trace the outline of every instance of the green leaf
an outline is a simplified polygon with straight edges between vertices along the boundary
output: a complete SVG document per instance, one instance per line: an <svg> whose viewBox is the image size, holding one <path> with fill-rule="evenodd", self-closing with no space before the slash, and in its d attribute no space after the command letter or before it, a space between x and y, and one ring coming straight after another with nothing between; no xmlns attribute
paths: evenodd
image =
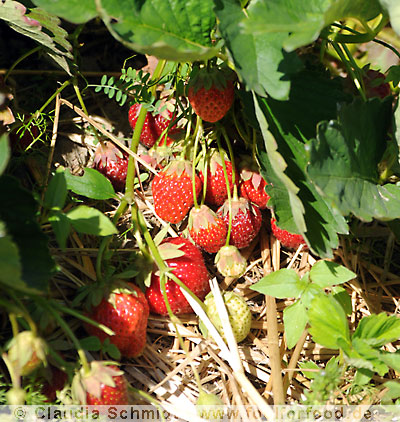
<svg viewBox="0 0 400 422"><path fill-rule="evenodd" d="M304 330L308 321L307 311L300 299L283 310L283 317L287 347L290 349L296 345Z"/></svg>
<svg viewBox="0 0 400 422"><path fill-rule="evenodd" d="M41 9L33 8L28 15L26 8L21 3L11 0L7 0L6 2L2 2L0 6L0 18L6 21L12 29L34 40L45 47L47 54L61 67L70 75L69 65L66 59L74 59L71 53L72 47L66 38L68 34L64 29L60 27L60 19L52 15Z"/></svg>
<svg viewBox="0 0 400 422"><path fill-rule="evenodd" d="M302 372L303 376L309 379L314 379L317 375L317 374L321 372L321 369L315 362L311 361L307 361L303 362L299 362L299 368L303 370Z"/></svg>
<svg viewBox="0 0 400 422"><path fill-rule="evenodd" d="M5 224L0 220L0 266L1 270L0 275L0 281L6 284L11 287L18 285L22 287L26 287L24 283L21 278L22 272L22 268L18 248L16 244L12 240L9 236L6 235Z"/></svg>
<svg viewBox="0 0 400 422"><path fill-rule="evenodd" d="M278 204L278 199L274 204L277 208L281 208L287 210L289 204L290 206L289 212L279 219L278 223L285 227L289 231L294 233L305 232L306 228L304 218L304 208L303 204L297 195L300 190L295 184L285 173L287 164L282 156L278 151L278 146L275 138L269 130L268 123L260 106L258 98L254 95L254 102L255 112L264 141L266 155L264 155L265 163L269 170L268 173L274 175L273 180L268 180L269 183L274 185L274 189L276 198L281 198ZM291 228L287 228L286 221L293 221Z"/></svg>
<svg viewBox="0 0 400 422"><path fill-rule="evenodd" d="M368 343L365 339L359 338L352 338L352 349L350 353L346 353L347 357L346 360L353 366L360 368L368 369L377 372L380 376L384 376L388 371L388 367L381 358L381 352L370 345Z"/></svg>
<svg viewBox="0 0 400 422"><path fill-rule="evenodd" d="M3 134L0 138L0 175L3 173L7 166L11 153L7 134Z"/></svg>
<svg viewBox="0 0 400 422"><path fill-rule="evenodd" d="M49 222L50 222L59 245L62 250L65 250L66 246L66 242L68 238L70 231L70 221L64 213L55 211L49 217Z"/></svg>
<svg viewBox="0 0 400 422"><path fill-rule="evenodd" d="M41 230L36 221L37 205L30 192L22 188L19 184L18 180L10 176L3 175L0 179L0 195L2 199L0 207L0 219L6 223L7 232L17 246L22 265L22 278L28 287L42 291L47 289L48 281L54 272L55 266L48 249L48 238Z"/></svg>
<svg viewBox="0 0 400 422"><path fill-rule="evenodd" d="M296 54L282 51L282 34L264 34L250 34L245 32L244 25L251 22L253 18L250 7L245 12L238 2L230 0L215 1L216 5L215 12L219 20L219 29L225 40L225 44L230 51L237 71L246 84L247 89L255 91L259 95L264 97L267 93L274 98L281 100L288 98L290 87L290 81L287 75L297 71L301 68L301 63ZM287 37L288 33L284 32L283 36Z"/></svg>
<svg viewBox="0 0 400 422"><path fill-rule="evenodd" d="M57 169L57 170L50 180L45 196L44 201L45 206L50 209L63 209L67 195L67 186L66 181L63 170Z"/></svg>
<svg viewBox="0 0 400 422"><path fill-rule="evenodd" d="M98 337L94 336L90 336L82 339L80 339L80 343L83 349L88 351L92 351L95 352L101 350L102 346L100 341Z"/></svg>
<svg viewBox="0 0 400 422"><path fill-rule="evenodd" d="M127 0L123 1L115 0L100 0L99 5L99 13L112 35L119 41L132 50L145 54L153 55L159 58L182 62L187 61L206 60L215 56L219 50L220 46L211 44L211 31L215 28L216 22L212 0L176 0L172 1L158 0Z"/></svg>
<svg viewBox="0 0 400 422"><path fill-rule="evenodd" d="M388 390L382 398L382 404L393 404L392 400L400 397L400 381L391 380L384 383L383 386L388 389Z"/></svg>
<svg viewBox="0 0 400 422"><path fill-rule="evenodd" d="M328 287L339 284L342 284L355 278L357 275L343 266L334 262L322 260L320 260L313 265L309 273L310 280L317 285L322 288Z"/></svg>
<svg viewBox="0 0 400 422"><path fill-rule="evenodd" d="M333 349L338 349L338 339L343 339L346 343L350 343L350 336L348 324L344 310L337 301L330 296L324 295L316 295L312 301L311 306L308 311L309 325L310 323L309 331L315 342L325 347Z"/></svg>
<svg viewBox="0 0 400 422"><path fill-rule="evenodd" d="M84 205L81 205L69 211L66 215L69 220L72 226L79 232L93 235L102 236L106 236L118 233L117 229L111 221L102 213L98 210Z"/></svg>
<svg viewBox="0 0 400 422"><path fill-rule="evenodd" d="M96 4L94 0L68 0L68 2L61 0L32 0L35 5L40 7L52 14L60 17L73 23L78 24L85 23L90 20L97 16Z"/></svg>
<svg viewBox="0 0 400 422"><path fill-rule="evenodd" d="M292 51L297 48L311 43L316 40L323 28L336 21L342 20L347 17L359 18L364 21L369 20L377 16L381 11L378 0L312 0L305 2L302 0L256 0L251 2L249 8L254 17L252 21L247 22L246 27L247 32L261 34L266 33L277 32L282 34L282 45L288 51ZM284 37L283 32L291 33Z"/></svg>
<svg viewBox="0 0 400 422"><path fill-rule="evenodd" d="M381 352L380 355L380 359L388 366L398 372L400 371L400 354L397 350L396 352Z"/></svg>
<svg viewBox="0 0 400 422"><path fill-rule="evenodd" d="M303 291L307 287L307 283L301 280L296 272L292 269L285 268L278 271L273 272L264 277L256 283L249 287L251 289L264 294L278 298L298 298Z"/></svg>
<svg viewBox="0 0 400 422"><path fill-rule="evenodd" d="M67 183L67 188L77 194L85 196L92 199L101 200L112 198L116 196L114 189L109 179L108 179L97 170L89 168L85 168L85 173L81 176L75 176L71 174L69 170L65 170L65 176Z"/></svg>
<svg viewBox="0 0 400 422"><path fill-rule="evenodd" d="M398 35L400 35L400 5L398 1L396 0L379 0L383 8L386 9L389 15L390 19L391 26L397 34Z"/></svg>
<svg viewBox="0 0 400 422"><path fill-rule="evenodd" d="M338 238L337 233L347 233L347 224L342 216L323 199L308 176L306 170L309 160L307 148L298 127L293 127L288 124L281 126L281 122L285 123L289 120L286 115L296 115L291 111L290 102L277 102L262 99L260 103L265 116L269 119L269 127L274 136L279 153L271 154L272 147L265 142L265 147L259 145L258 157L264 178L268 181L267 192L270 196L269 205L273 208L279 227L293 233L301 233L313 252L319 256L329 258L333 256L332 252L338 245ZM295 181L297 189L297 198L301 203L304 210L302 217L291 198L290 190ZM274 108L278 114L276 117L270 105L271 101L274 103ZM277 107L276 103L288 105L287 109L283 107ZM314 108L310 103L310 110ZM291 184L286 183L289 178ZM320 107L316 102L316 108ZM283 178L280 173L284 172ZM336 110L336 106L331 109ZM281 168L278 163L282 163ZM299 218L303 217L303 221Z"/></svg>
<svg viewBox="0 0 400 422"><path fill-rule="evenodd" d="M388 103L382 103L378 98L365 103L357 101L350 105L342 107L339 117L339 122L325 122L320 124L317 137L311 144L310 164L307 172L326 200L335 205L343 215L353 214L364 221L370 221L374 218L385 220L396 218L400 216L400 189L394 185L379 186L378 181L377 166L384 151L388 120Z"/></svg>
<svg viewBox="0 0 400 422"><path fill-rule="evenodd" d="M352 313L352 304L350 295L348 293L343 287L339 286L334 286L332 289L332 293L333 297L342 307L346 314L347 315L351 315Z"/></svg>
<svg viewBox="0 0 400 422"><path fill-rule="evenodd" d="M389 316L383 312L381 313L368 316L361 319L353 335L353 339L360 338L366 341L370 345L376 347L380 347L386 344L399 339L400 337L400 319L393 315Z"/></svg>

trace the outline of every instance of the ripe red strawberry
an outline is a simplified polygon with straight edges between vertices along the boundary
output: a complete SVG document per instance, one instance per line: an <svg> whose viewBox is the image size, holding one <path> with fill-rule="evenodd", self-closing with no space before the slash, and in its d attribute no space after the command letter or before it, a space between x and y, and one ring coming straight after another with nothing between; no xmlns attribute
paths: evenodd
<svg viewBox="0 0 400 422"><path fill-rule="evenodd" d="M159 248L161 254L169 258L164 261L171 269L172 273L178 278L202 301L210 290L209 283L209 275L202 255L199 249L187 239L178 237L164 239ZM151 275L151 284L146 291L146 297L149 303L151 312L162 315L167 315L167 310L162 292L160 286L160 276L157 270ZM172 280L167 280L165 286L168 299L173 313L178 314L192 313L192 309L181 291L179 286Z"/></svg>
<svg viewBox="0 0 400 422"><path fill-rule="evenodd" d="M240 174L242 181L240 184L240 194L247 199L255 204L261 209L267 208L267 204L270 197L265 191L266 182L261 175L257 172L246 169L242 169Z"/></svg>
<svg viewBox="0 0 400 422"><path fill-rule="evenodd" d="M291 249L296 249L302 244L306 243L302 235L298 234L294 234L287 231L279 228L276 224L276 219L272 217L271 222L271 228L274 235L280 242L284 247Z"/></svg>
<svg viewBox="0 0 400 422"><path fill-rule="evenodd" d="M386 76L382 73L376 70L370 69L365 71L363 80L365 85L366 92L367 98L378 97L383 99L391 94L390 84L386 83L385 80Z"/></svg>
<svg viewBox="0 0 400 422"><path fill-rule="evenodd" d="M192 181L192 166L190 162L182 160L177 160L172 162L165 168L156 175L152 182L152 191L155 210L158 216L164 220L174 224L181 222L185 217L194 204ZM196 174L195 181L196 196L198 197L202 188L202 182Z"/></svg>
<svg viewBox="0 0 400 422"><path fill-rule="evenodd" d="M234 100L234 85L232 79L227 79L227 72L217 68L209 70L203 68L189 81L188 94L188 98L191 105L196 114L205 121L213 123L223 118L231 107Z"/></svg>
<svg viewBox="0 0 400 422"><path fill-rule="evenodd" d="M220 155L217 151L214 151L211 156L207 168L207 181L205 182L205 171L200 171L199 176L203 184L207 182L206 191L205 202L209 205L221 206L228 197L227 188L222 163L222 159ZM230 188L231 195L232 195L234 186L232 182L232 176L233 172L232 163L225 157L225 162ZM235 184L238 184L238 175L236 171L235 178Z"/></svg>
<svg viewBox="0 0 400 422"><path fill-rule="evenodd" d="M97 361L90 362L90 371L86 374L83 368L75 375L72 384L72 395L75 400L81 404L102 406L100 405L124 405L129 404L128 385L122 371L116 365L109 365L105 362Z"/></svg>
<svg viewBox="0 0 400 422"><path fill-rule="evenodd" d="M196 245L200 247L208 253L216 253L225 244L227 233L227 229L225 223L222 218L218 217L207 205L202 205L198 208L192 208L189 215L189 222L188 226L190 235Z"/></svg>
<svg viewBox="0 0 400 422"><path fill-rule="evenodd" d="M110 180L116 190L124 190L128 164L128 155L122 152L110 142L100 142L97 147L94 159L94 167Z"/></svg>
<svg viewBox="0 0 400 422"><path fill-rule="evenodd" d="M54 402L57 397L57 392L63 389L68 379L68 374L56 366L50 365L49 368L49 378L44 381L41 391L41 393L47 397L46 402Z"/></svg>
<svg viewBox="0 0 400 422"><path fill-rule="evenodd" d="M36 143L40 135L39 128L33 124L28 127L23 127L23 123L20 123L10 131L9 136L11 147L14 151L18 151L20 152L24 151L29 147L33 147Z"/></svg>
<svg viewBox="0 0 400 422"><path fill-rule="evenodd" d="M156 142L159 136L159 130L157 126L156 121L154 117L151 113L147 113L143 126L142 131L140 137L140 142L144 145L149 148L153 146ZM135 103L130 107L128 116L130 124L133 130L136 125L139 113L141 108L141 104Z"/></svg>
<svg viewBox="0 0 400 422"><path fill-rule="evenodd" d="M146 333L149 308L146 298L140 288L131 283L126 283L126 287L116 288L91 311L89 317L101 324L105 325L114 331L115 335L110 336L103 331L89 324L85 325L89 334L97 336L102 342L107 338L118 348L122 356L130 358L135 357L141 354L146 344Z"/></svg>
<svg viewBox="0 0 400 422"><path fill-rule="evenodd" d="M246 198L240 197L240 198L231 200L232 218L232 226L230 240L230 244L236 246L239 250L250 245L250 244L257 235L260 229L262 221L262 216L258 206L250 203ZM229 224L229 202L227 199L224 204L218 209L217 214L223 218L227 227Z"/></svg>

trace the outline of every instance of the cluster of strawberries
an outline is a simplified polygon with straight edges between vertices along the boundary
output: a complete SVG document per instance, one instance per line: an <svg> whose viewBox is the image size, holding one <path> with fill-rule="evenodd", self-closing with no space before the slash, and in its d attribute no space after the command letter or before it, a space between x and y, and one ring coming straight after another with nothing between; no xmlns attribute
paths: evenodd
<svg viewBox="0 0 400 422"><path fill-rule="evenodd" d="M265 190L267 183L260 174L255 164L242 159L238 169L225 153L219 150L208 148L207 152L194 172L191 161L175 157L165 166L158 165L159 170L151 184L155 212L161 219L172 224L183 224L187 219L187 237L165 238L158 249L164 261L174 275L202 301L210 291L209 276L202 252L216 255L217 266L223 275L238 274L231 247L241 257L239 250L248 247L256 237L262 225L262 210L267 208L269 197ZM150 312L162 315L168 315L159 272L156 268L151 275L151 283L144 293L135 285L128 283L125 289L117 288L92 310L89 316L95 321L112 329L116 335L110 337L103 331L91 325L86 326L87 331L103 340L107 338L120 350L122 356L130 358L140 355L145 347L147 320ZM195 113L205 121L213 123L224 117L234 101L234 82L228 79L225 84L208 87L189 85L188 99ZM139 141L148 148L155 149L160 146L171 146L174 142L174 135L180 130L172 124L173 114L168 111L162 115L147 113ZM127 167L127 156L110 144L103 144L96 151L95 166L113 182L115 189L124 189ZM191 313L192 309L176 282L167 278L164 285L170 308L174 314ZM304 242L301 236L289 234L280 229L271 221L272 230L286 245L293 248ZM129 123L135 128L142 105L134 104L129 111ZM229 248L225 256L220 255L223 248ZM251 317L246 318L249 326ZM241 332L240 324L236 331ZM229 235L229 247L226 241Z"/></svg>

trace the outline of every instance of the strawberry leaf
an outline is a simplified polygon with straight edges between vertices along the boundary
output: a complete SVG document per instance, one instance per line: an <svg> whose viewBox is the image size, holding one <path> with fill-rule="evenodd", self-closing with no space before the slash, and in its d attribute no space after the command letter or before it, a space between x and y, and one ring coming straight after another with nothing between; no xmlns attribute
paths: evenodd
<svg viewBox="0 0 400 422"><path fill-rule="evenodd" d="M68 2L61 0L33 0L34 4L46 10L50 13L54 14L76 24L85 23L90 20L97 16L96 4L94 0L68 0Z"/></svg>
<svg viewBox="0 0 400 422"><path fill-rule="evenodd" d="M67 186L65 177L62 169L57 169L55 173L51 179L47 188L44 200L44 205L50 209L54 208L59 209L63 209L67 195Z"/></svg>
<svg viewBox="0 0 400 422"><path fill-rule="evenodd" d="M90 168L85 168L85 173L81 176L74 176L67 170L65 170L65 176L67 184L67 188L77 194L85 196L92 199L101 200L109 199L115 197L115 192L110 180L98 171Z"/></svg>
<svg viewBox="0 0 400 422"><path fill-rule="evenodd" d="M281 127L268 102L263 99L259 99L260 108L256 113L264 139L264 145L259 146L258 158L263 176L268 183L266 190L270 196L269 205L273 208L280 227L292 233L302 234L313 252L322 257L332 257L332 250L338 246L338 238L337 233L347 233L347 226L343 217L323 199L307 175L305 170L308 163L308 157L307 150L298 131L297 132L298 139L292 134L287 132L288 128ZM269 126L265 116L269 117L270 124ZM282 157L286 157L286 163ZM269 127L269 131L265 127Z"/></svg>
<svg viewBox="0 0 400 422"><path fill-rule="evenodd" d="M114 224L110 221L108 217L98 210L84 205L80 205L73 209L66 214L67 218L70 220L71 224L78 232L100 236L106 236L114 234L118 232Z"/></svg>
<svg viewBox="0 0 400 422"><path fill-rule="evenodd" d="M315 342L325 347L333 349L339 349L339 339L347 345L350 341L350 334L347 319L344 311L341 306L333 297L321 294L319 294L314 297L308 310L308 315L310 326L309 331Z"/></svg>
<svg viewBox="0 0 400 422"><path fill-rule="evenodd" d="M307 313L303 303L299 300L284 309L283 314L283 318L285 330L285 334L288 348L290 349L295 346L302 334L305 328L308 321Z"/></svg>
<svg viewBox="0 0 400 422"><path fill-rule="evenodd" d="M293 297L295 298L299 297L306 287L308 283L300 279L297 273L292 269L286 269L286 268L271 273L264 277L259 281L251 286L250 288L261 293L278 298L289 298Z"/></svg>
<svg viewBox="0 0 400 422"><path fill-rule="evenodd" d="M299 47L309 44L317 39L322 29L334 22L341 20L347 17L358 18L363 21L367 21L379 15L382 10L379 4L378 0L314 0L306 2L302 0L271 0L267 1L257 1L251 2L247 12L254 17L245 23L246 31L250 34L256 34L260 35L265 34L276 33L280 34L282 47L287 51L292 51ZM397 0L392 0L393 3Z"/></svg>
<svg viewBox="0 0 400 422"><path fill-rule="evenodd" d="M71 224L67 216L61 212L55 211L49 217L49 222L50 222L58 243L61 249L64 250L66 247L66 243L70 232L70 228Z"/></svg>
<svg viewBox="0 0 400 422"><path fill-rule="evenodd" d="M48 238L41 230L36 220L37 205L31 193L20 186L18 181L12 177L3 175L0 179L0 193L2 200L0 208L0 219L5 222L8 235L18 247L20 257L22 266L22 279L28 287L43 291L47 289L48 281L53 274L55 268L53 259L51 257L48 248Z"/></svg>
<svg viewBox="0 0 400 422"><path fill-rule="evenodd" d="M6 21L12 29L34 40L45 47L47 54L63 69L70 74L69 65L67 59L74 59L71 53L72 47L66 38L68 34L64 29L60 27L60 19L43 10L37 8L31 9L29 14L24 5L18 2L12 0L8 0L0 4L0 18Z"/></svg>
<svg viewBox="0 0 400 422"><path fill-rule="evenodd" d="M158 58L183 62L187 61L206 60L215 56L219 49L219 45L213 46L211 39L211 32L216 24L212 0L177 0L173 1L157 0L147 0L143 1L127 0L122 2L118 0L101 0L99 9L99 13L112 35L123 44L137 52L157 56Z"/></svg>
<svg viewBox="0 0 400 422"><path fill-rule="evenodd" d="M382 103L378 98L365 103L357 101L350 105L342 107L339 116L339 121L324 122L319 125L317 139L311 142L310 164L307 169L311 179L326 200L335 205L343 215L353 214L364 221L370 221L374 218L388 220L400 217L400 188L395 185L379 185L377 167L380 159L383 155L388 126L388 112L391 106L386 102Z"/></svg>
<svg viewBox="0 0 400 422"><path fill-rule="evenodd" d="M339 284L342 284L353 279L357 276L356 274L345 267L338 264L330 261L320 260L313 265L309 273L309 277L312 283L316 284L322 288L328 287Z"/></svg>
<svg viewBox="0 0 400 422"><path fill-rule="evenodd" d="M279 100L288 98L290 87L290 81L285 75L299 71L301 63L296 54L288 53L282 50L282 34L278 33L250 33L245 30L245 25L250 25L254 18L251 7L244 11L237 2L229 0L217 0L215 12L220 21L219 27L227 47L230 51L238 72L245 82L248 89L255 91L259 95L265 97L266 93ZM287 37L288 33L284 30L283 36Z"/></svg>
<svg viewBox="0 0 400 422"><path fill-rule="evenodd" d="M389 316L383 312L381 313L372 315L362 318L353 335L353 339L358 338L365 340L368 344L374 347L379 347L396 340L400 337L400 320L394 315Z"/></svg>

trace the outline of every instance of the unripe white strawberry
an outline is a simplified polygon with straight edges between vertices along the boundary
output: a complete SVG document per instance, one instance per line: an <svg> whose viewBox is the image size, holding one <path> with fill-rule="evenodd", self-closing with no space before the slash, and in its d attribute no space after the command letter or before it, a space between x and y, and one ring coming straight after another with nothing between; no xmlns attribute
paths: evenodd
<svg viewBox="0 0 400 422"><path fill-rule="evenodd" d="M236 246L229 245L227 246L223 246L218 252L215 258L215 263L220 274L226 277L238 277L242 276L246 269L247 264L245 258L241 254Z"/></svg>
<svg viewBox="0 0 400 422"><path fill-rule="evenodd" d="M222 295L228 314L230 322L236 342L240 342L246 338L250 331L252 319L251 312L245 300L237 294L231 291L227 292L223 292ZM223 338L225 339L225 335L222 323L220 319L213 294L210 292L206 297L204 303L208 317Z"/></svg>

